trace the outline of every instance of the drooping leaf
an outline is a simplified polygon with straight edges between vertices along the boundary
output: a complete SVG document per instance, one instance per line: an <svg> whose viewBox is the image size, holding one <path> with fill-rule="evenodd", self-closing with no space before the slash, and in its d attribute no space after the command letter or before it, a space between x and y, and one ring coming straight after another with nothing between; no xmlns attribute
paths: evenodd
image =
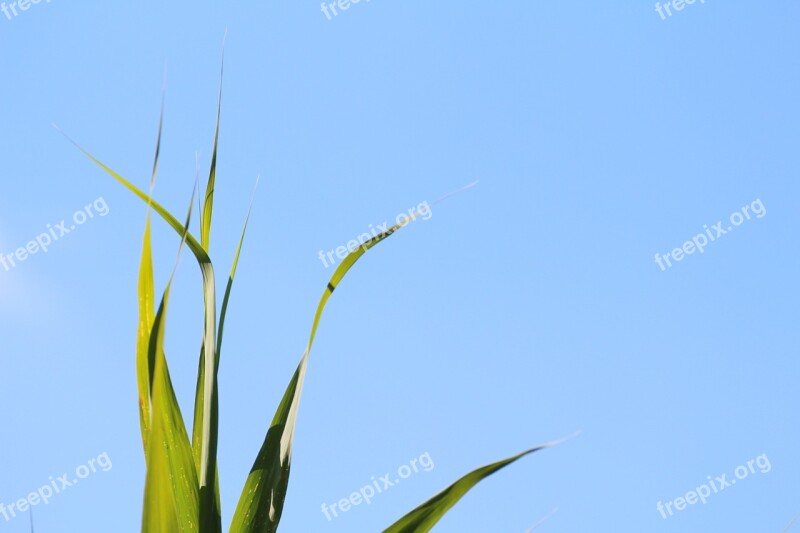
<svg viewBox="0 0 800 533"><path fill-rule="evenodd" d="M398 521L384 531L383 533L426 533L470 490L482 480L521 458L527 455L563 442L562 440L543 444L506 459L493 463L477 469L464 476L442 491L404 516Z"/></svg>

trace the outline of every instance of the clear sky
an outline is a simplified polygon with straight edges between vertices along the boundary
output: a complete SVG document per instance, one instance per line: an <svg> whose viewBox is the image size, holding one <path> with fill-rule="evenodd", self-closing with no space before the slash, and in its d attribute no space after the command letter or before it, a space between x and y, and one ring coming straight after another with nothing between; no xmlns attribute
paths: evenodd
<svg viewBox="0 0 800 533"><path fill-rule="evenodd" d="M800 42L798 2L699 1L655 9L652 2L437 2L366 0L324 14L318 2L43 2L0 12L0 250L9 266L0 265L0 502L7 506L68 472L87 476L34 508L37 532L138 532L144 479L135 382L136 274L146 208L50 127L53 123L142 188L148 184L166 64L166 114L158 199L182 217L192 192L196 153L207 170L212 142L223 35L227 31L222 124L212 252L221 281L228 271L255 178L262 175L229 313L220 371L222 520L227 525L277 404L305 347L313 312L331 273L318 257L421 203L480 180L366 255L340 286L328 305L311 355L282 532L377 532L472 468L581 429L580 437L525 459L481 483L439 524L437 532L523 532L558 508L536 532L780 532L800 510L800 432L798 428L798 250ZM176 390L185 411L192 406L202 325L200 275L188 254L180 264L168 326L167 353ZM321 509L414 460L432 466L328 521ZM159 291L169 276L179 238L158 220L154 233ZM28 532L28 514L0 522L0 533ZM51 243L14 254L51 228Z"/></svg>

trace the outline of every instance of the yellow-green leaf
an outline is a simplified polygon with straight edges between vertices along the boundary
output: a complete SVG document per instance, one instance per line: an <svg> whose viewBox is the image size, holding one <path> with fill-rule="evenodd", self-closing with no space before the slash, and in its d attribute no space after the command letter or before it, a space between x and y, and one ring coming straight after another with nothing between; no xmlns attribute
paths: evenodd
<svg viewBox="0 0 800 533"><path fill-rule="evenodd" d="M151 246L151 238L150 207L148 204L139 273L138 288L139 322L137 332L137 347L136 360L141 430L145 455L147 454L151 419L151 391L154 367L154 362L149 359L149 343L155 316L155 290ZM159 122L157 141L151 180L151 197L157 173L163 126L163 116L164 112L163 101Z"/></svg>
<svg viewBox="0 0 800 533"><path fill-rule="evenodd" d="M210 249L210 236L213 212L213 203L216 177L217 155L220 125L222 93L222 81L224 69L224 55L220 73L220 84L218 98L218 106L213 149L209 177L207 184L205 196L204 207L201 213L201 243L208 252Z"/></svg>
<svg viewBox="0 0 800 533"><path fill-rule="evenodd" d="M190 441L171 381L164 351L164 341L170 292L178 261L165 290L153 324L149 346L149 359L154 362L152 389L152 422L147 454L147 467L142 526L142 533L183 533L203 531L200 520L200 490ZM188 228L194 199L193 196L184 228ZM186 240L187 232L184 231L178 256Z"/></svg>
<svg viewBox="0 0 800 533"><path fill-rule="evenodd" d="M202 379L203 383L201 407L202 415L199 426L200 467L198 473L204 504L202 508L207 520L221 523L218 507L214 505L216 489L208 489L216 486L216 459L218 435L218 405L216 368L218 364L216 354L211 359L201 356L200 365L203 370ZM213 352L216 347L216 301L214 269L208 254L199 241L166 209L148 195L96 158L67 136L70 141L91 160L138 197L149 205L179 234L184 238L186 244L197 259L202 274L205 319L204 324L203 347L210 346ZM214 527L211 533L222 528Z"/></svg>

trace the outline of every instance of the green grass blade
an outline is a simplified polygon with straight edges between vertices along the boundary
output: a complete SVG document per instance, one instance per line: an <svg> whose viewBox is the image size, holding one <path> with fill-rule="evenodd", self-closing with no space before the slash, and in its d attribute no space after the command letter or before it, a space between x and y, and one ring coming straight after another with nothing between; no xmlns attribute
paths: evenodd
<svg viewBox="0 0 800 533"><path fill-rule="evenodd" d="M194 420L192 438L192 448L196 469L201 472L203 461L203 427L204 413L205 367L206 361L204 348L201 347L196 388L194 411ZM221 510L218 466L215 466L214 487L213 493L204 489L201 490L201 498L207 510L203 516L203 524L207 527L202 531L215 532L221 531Z"/></svg>
<svg viewBox="0 0 800 533"><path fill-rule="evenodd" d="M348 254L333 274L321 298L315 315L306 349L277 410L263 444L244 486L230 529L231 533L260 533L276 531L281 517L289 479L293 438L305 374L309 355L323 311L332 293L353 265L370 249L390 236L420 215L419 210L403 222L370 239Z"/></svg>
<svg viewBox="0 0 800 533"><path fill-rule="evenodd" d="M192 442L197 470L200 471L202 460L202 442L203 398L203 391L205 383L205 351L204 346L201 346L198 369L194 409L194 416Z"/></svg>
<svg viewBox="0 0 800 533"><path fill-rule="evenodd" d="M166 314L170 291L171 281L164 293L154 324L152 347L155 357L155 366L153 384L153 420L147 457L147 469L142 526L142 533L181 532L200 532L199 515L199 486L189 438L171 383L163 350L163 343Z"/></svg>
<svg viewBox="0 0 800 533"><path fill-rule="evenodd" d="M217 338L217 372L219 366L225 317L227 312L228 305L239 259L243 245L255 195L255 187L235 255L224 296L220 315ZM195 452L195 461L199 468L202 460L200 452L202 448L202 434L203 406L202 399L204 395L205 367L205 352L202 348L198 375L194 417L193 446ZM216 506L216 513L219 514L220 503L219 488L219 476L217 470L214 506ZM257 179L256 188L258 183Z"/></svg>
<svg viewBox="0 0 800 533"><path fill-rule="evenodd" d="M149 343L155 316L155 289L151 245L151 226L150 215L151 209L148 204L139 273L138 288L139 322L137 332L137 351L136 356L137 378L140 414L140 423L145 456L147 455L151 418L151 398L154 367L154 362L149 359ZM151 197L157 173L163 126L164 105L162 101L155 155L151 179Z"/></svg>
<svg viewBox="0 0 800 533"><path fill-rule="evenodd" d="M200 531L200 496L197 474L188 435L171 381L164 351L164 339L169 298L178 260L165 290L154 321L149 345L150 359L154 361L152 389L152 424L147 456L147 467L142 526L142 533L153 533L172 532L183 533ZM192 205L194 201L192 197L185 227L189 227ZM188 233L184 232L178 255L178 259Z"/></svg>
<svg viewBox="0 0 800 533"><path fill-rule="evenodd" d="M218 404L217 375L219 364L219 356L216 352L216 301L215 276L211 262L200 265L203 273L204 305L204 333L201 347L195 400L194 421L192 436L192 449L196 468L199 474L200 492L200 521L202 533L221 533L221 512L219 478L217 461L218 423ZM210 352L210 358L205 356Z"/></svg>
<svg viewBox="0 0 800 533"><path fill-rule="evenodd" d="M198 374L194 415L193 445L195 460L198 469L201 469L202 459L201 453L203 436L202 432L204 415L203 410L203 403L205 384L205 349L202 347ZM222 342L224 323L233 283L249 220L255 195L255 188L253 194L239 242L236 251L223 300L220 316L217 338L216 371L218 371ZM218 469L216 471L214 497L210 514L211 518L208 522L219 523L219 528L221 532L219 477Z"/></svg>
<svg viewBox="0 0 800 533"><path fill-rule="evenodd" d="M219 364L219 354L216 350L217 345L216 300L213 272L209 263L210 277L204 276L205 326L204 341L201 350L196 390L194 422L192 439L196 462L199 466L201 489L201 521L204 527L204 533L221 533L221 519L218 470L217 465L218 421L218 402L217 375ZM207 253L210 248L210 237L213 215L213 209L221 112L222 90L224 67L224 54L220 72L220 81L217 113L211 163L203 207L201 211L201 244Z"/></svg>
<svg viewBox="0 0 800 533"><path fill-rule="evenodd" d="M444 490L416 508L384 531L383 533L426 533L470 490L481 481L503 468L525 456L540 450L559 444L562 440L543 444L506 459L479 468L462 477Z"/></svg>
<svg viewBox="0 0 800 533"><path fill-rule="evenodd" d="M251 198L250 204L235 254L227 284L223 299L220 315L217 339L217 358L219 359L221 352L224 324L230 297L235 276L247 229L255 197L256 189L260 180L260 175L256 181Z"/></svg>
<svg viewBox="0 0 800 533"><path fill-rule="evenodd" d="M155 316L155 292L151 248L151 239L150 220L148 213L143 241L143 245L138 284L139 322L137 332L137 341L136 362L140 417L140 423L144 449L146 457L149 448L148 444L151 426L152 391L154 363L150 358L149 343Z"/></svg>
<svg viewBox="0 0 800 533"><path fill-rule="evenodd" d="M215 187L218 145L220 125L222 93L222 82L224 70L224 53L220 73L220 82L218 98L218 109L216 121L215 133L209 177L206 190L204 205L201 216L201 243L208 252L210 248L210 236L213 211L213 200Z"/></svg>

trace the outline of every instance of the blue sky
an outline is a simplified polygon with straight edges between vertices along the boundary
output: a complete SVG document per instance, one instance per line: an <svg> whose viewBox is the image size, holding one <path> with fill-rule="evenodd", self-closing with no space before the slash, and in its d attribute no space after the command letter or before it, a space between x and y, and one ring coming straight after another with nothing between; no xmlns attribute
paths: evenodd
<svg viewBox="0 0 800 533"><path fill-rule="evenodd" d="M798 249L800 42L797 2L694 2L662 20L651 2L605 3L526 2L483 3L362 1L328 19L317 2L119 4L52 0L0 19L0 159L0 254L9 255L66 219L68 234L0 273L0 433L0 502L7 505L105 453L113 467L98 470L34 509L37 531L138 531L144 478L135 381L136 274L145 206L94 166L54 129L53 123L139 186L147 186L166 68L166 115L157 199L184 214L193 186L196 153L207 169L212 143L223 36L227 28L222 127L212 255L221 277L228 270L256 176L262 175L229 313L220 374L221 415L220 466L225 525L229 520L277 403L304 349L315 307L330 275L317 256L418 205L479 179L479 185L433 207L431 219L414 223L364 257L331 298L311 353L282 532L377 532L469 470L537 444L582 431L578 438L525 459L477 486L434 530L523 532L559 508L536 532L781 531L800 510L800 435L796 421L798 397ZM178 270L166 345L173 381L184 410L192 404L202 323L199 271L187 255ZM435 465L329 521L320 510L425 453ZM663 519L657 507L681 496L762 456L738 483ZM159 221L154 234L158 287L168 280L179 238ZM719 223L725 234L662 270L656 261ZM0 514L0 532L27 532L27 516L6 521ZM71 230L73 215L91 204L95 215ZM751 215L734 228L729 216L747 206Z"/></svg>

